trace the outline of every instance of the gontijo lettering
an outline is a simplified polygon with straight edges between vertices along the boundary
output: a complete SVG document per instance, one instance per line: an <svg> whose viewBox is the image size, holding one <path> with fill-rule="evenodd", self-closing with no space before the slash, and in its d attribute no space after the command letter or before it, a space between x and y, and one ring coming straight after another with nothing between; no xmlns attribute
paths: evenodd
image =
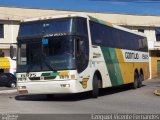
<svg viewBox="0 0 160 120"><path fill-rule="evenodd" d="M128 59L139 59L139 54L137 53L129 52L125 52L125 58Z"/></svg>

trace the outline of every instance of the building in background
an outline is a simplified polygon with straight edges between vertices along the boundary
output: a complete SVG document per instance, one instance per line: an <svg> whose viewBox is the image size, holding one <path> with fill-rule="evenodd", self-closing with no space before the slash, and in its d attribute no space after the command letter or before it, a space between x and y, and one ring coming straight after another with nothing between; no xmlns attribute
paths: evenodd
<svg viewBox="0 0 160 120"><path fill-rule="evenodd" d="M10 58L10 54L9 47L10 49L10 44L15 43L16 43L16 38L18 33L19 23L19 19L18 21L16 20L11 19L11 20L8 18L0 17L0 73L7 72L9 72L15 74L16 70L16 62L15 60L11 60ZM16 47L14 44L14 51L16 51Z"/></svg>
<svg viewBox="0 0 160 120"><path fill-rule="evenodd" d="M72 11L42 9L21 8L11 7L0 7L0 58L0 72L9 72L14 73L16 70L16 61L10 59L9 54L9 48L10 44L15 43L18 32L19 26L20 21L27 18L56 15L58 14L75 13L84 13L103 20L111 22L114 24L123 26L124 27L128 28L135 31L142 32L147 36L148 40L149 51L150 57L150 77L152 78L160 76L160 16L139 15L121 14L108 13L92 12ZM15 50L16 52L16 48L15 46Z"/></svg>

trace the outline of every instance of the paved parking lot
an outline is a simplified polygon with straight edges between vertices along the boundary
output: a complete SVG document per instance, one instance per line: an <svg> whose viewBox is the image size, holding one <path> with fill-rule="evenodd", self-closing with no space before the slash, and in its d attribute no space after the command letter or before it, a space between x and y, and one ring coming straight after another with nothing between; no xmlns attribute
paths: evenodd
<svg viewBox="0 0 160 120"><path fill-rule="evenodd" d="M0 113L9 113L30 114L81 114L102 113L139 113L137 114L144 113L160 113L160 103L159 105L160 96L157 96L153 94L153 92L156 88L160 88L160 79L155 79L157 80L151 80L145 81L143 87L135 90L131 89L128 87L122 87L110 88L101 90L99 98L97 99L90 98L88 93L81 94L63 95L58 95L54 98L50 100L46 99L47 98L43 95L25 96L18 96L15 89L5 88L0 88L0 91L13 90L7 93L1 93L0 96Z"/></svg>

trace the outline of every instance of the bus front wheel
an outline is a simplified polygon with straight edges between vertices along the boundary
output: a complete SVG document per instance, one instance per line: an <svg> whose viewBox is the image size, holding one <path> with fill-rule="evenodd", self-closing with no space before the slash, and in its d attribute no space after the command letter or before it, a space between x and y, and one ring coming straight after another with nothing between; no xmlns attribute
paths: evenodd
<svg viewBox="0 0 160 120"><path fill-rule="evenodd" d="M99 94L98 80L98 78L96 74L93 76L93 80L92 87L93 85L92 96L93 98L97 98Z"/></svg>

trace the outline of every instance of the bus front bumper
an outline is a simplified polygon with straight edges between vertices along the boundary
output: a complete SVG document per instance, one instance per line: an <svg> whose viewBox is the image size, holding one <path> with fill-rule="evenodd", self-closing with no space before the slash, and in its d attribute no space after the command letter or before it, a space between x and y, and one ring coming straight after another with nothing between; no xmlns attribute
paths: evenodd
<svg viewBox="0 0 160 120"><path fill-rule="evenodd" d="M68 80L64 81L41 81L31 82L17 83L17 87L19 95L20 94L54 94L73 93L77 93L82 92L84 91L82 85L76 80Z"/></svg>

